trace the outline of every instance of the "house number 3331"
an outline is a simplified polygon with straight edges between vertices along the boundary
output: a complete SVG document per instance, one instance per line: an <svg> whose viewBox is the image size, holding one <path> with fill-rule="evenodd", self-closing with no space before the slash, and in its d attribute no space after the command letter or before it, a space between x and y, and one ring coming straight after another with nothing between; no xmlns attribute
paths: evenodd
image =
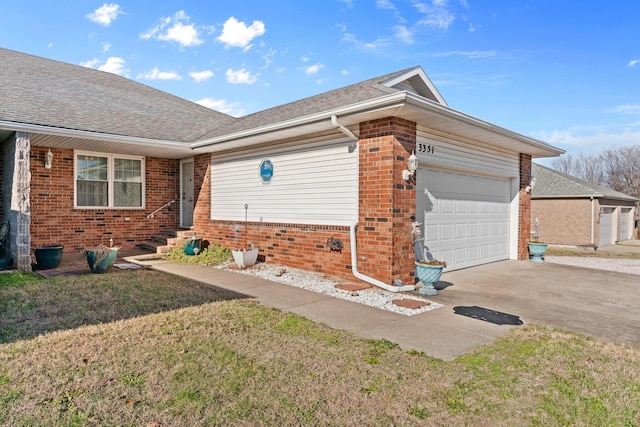
<svg viewBox="0 0 640 427"><path fill-rule="evenodd" d="M419 143L417 149L418 147L418 152L430 154L433 154L435 151L435 147L431 145L428 145Z"/></svg>

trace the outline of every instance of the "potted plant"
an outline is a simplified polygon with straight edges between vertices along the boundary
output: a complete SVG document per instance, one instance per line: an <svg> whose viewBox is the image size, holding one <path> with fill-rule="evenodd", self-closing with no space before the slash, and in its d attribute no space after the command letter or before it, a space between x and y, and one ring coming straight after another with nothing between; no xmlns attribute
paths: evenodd
<svg viewBox="0 0 640 427"><path fill-rule="evenodd" d="M245 212L245 221L244 240L244 244L243 248L239 249L232 250L232 254L235 262L241 270L247 267L252 266L256 263L258 255L258 249L256 249L247 245L247 222L248 204L244 204Z"/></svg>
<svg viewBox="0 0 640 427"><path fill-rule="evenodd" d="M438 282L443 270L447 265L445 261L431 260L415 261L416 269L416 274L421 283L424 285L417 290L421 294L430 296L437 295L438 293L434 286L434 283Z"/></svg>
<svg viewBox="0 0 640 427"><path fill-rule="evenodd" d="M108 247L102 244L101 244L94 247L85 249L86 258L90 269L92 273L101 274L109 270L115 262L117 257L119 248L117 247Z"/></svg>
<svg viewBox="0 0 640 427"><path fill-rule="evenodd" d="M542 214L535 217L535 230L533 234L533 241L528 241L528 249L530 257L530 261L539 263L544 262L543 256L545 255L547 247L547 243L539 242L540 230L540 219L542 218Z"/></svg>

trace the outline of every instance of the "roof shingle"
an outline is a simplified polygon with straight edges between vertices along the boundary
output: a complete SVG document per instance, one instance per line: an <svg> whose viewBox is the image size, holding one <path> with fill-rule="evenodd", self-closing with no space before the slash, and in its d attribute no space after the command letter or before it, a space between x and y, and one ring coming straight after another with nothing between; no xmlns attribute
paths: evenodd
<svg viewBox="0 0 640 427"><path fill-rule="evenodd" d="M114 74L0 48L0 98L3 102L0 106L0 120L117 135L182 142L192 142L222 124L235 122L235 118Z"/></svg>
<svg viewBox="0 0 640 427"><path fill-rule="evenodd" d="M637 201L638 199L620 192L588 182L532 162L532 174L535 178L535 184L531 192L532 199L543 198L570 198L587 197L604 198L633 201Z"/></svg>

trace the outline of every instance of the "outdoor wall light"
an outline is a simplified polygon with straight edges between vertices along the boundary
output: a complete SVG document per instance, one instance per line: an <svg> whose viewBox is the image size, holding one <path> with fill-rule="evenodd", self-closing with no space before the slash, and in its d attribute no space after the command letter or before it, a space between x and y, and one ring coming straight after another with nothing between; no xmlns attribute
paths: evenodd
<svg viewBox="0 0 640 427"><path fill-rule="evenodd" d="M45 161L44 166L47 169L51 169L53 157L53 152L52 154L51 150L48 150Z"/></svg>
<svg viewBox="0 0 640 427"><path fill-rule="evenodd" d="M530 193L533 188L534 187L536 182L536 178L532 176L531 175L529 185L525 187L525 191L526 193Z"/></svg>
<svg viewBox="0 0 640 427"><path fill-rule="evenodd" d="M414 152L413 151L411 155L408 159L407 170L403 170L402 173L403 179L406 181L412 180L412 179L415 175L418 165L418 159Z"/></svg>

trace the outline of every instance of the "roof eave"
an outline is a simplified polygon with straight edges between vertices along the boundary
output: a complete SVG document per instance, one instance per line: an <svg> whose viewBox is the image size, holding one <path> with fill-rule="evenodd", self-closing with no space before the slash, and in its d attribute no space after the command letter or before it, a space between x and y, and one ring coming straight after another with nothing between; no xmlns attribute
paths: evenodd
<svg viewBox="0 0 640 427"><path fill-rule="evenodd" d="M336 129L331 120L332 115L338 117L344 126L353 126L361 121L393 115L401 115L404 108L440 117L493 134L497 134L525 145L528 153L535 157L554 157L566 152L542 141L525 136L429 100L421 96L402 91L382 96L363 102L321 112L315 114L275 123L264 126L196 142L191 145L195 152L215 152L257 144L266 141L272 141L286 137L292 137L308 134L311 129L316 132Z"/></svg>
<svg viewBox="0 0 640 427"><path fill-rule="evenodd" d="M16 132L24 132L38 134L43 134L61 137L61 143L54 145L63 148L82 148L74 146L72 139L78 139L101 141L114 146L114 152L119 152L125 154L129 151L141 152L139 150L160 149L164 151L175 152L175 157L183 157L193 154L191 149L188 143L179 141L172 141L111 134L55 127L34 124L0 121L0 129L10 130ZM67 141L65 138L71 139Z"/></svg>

